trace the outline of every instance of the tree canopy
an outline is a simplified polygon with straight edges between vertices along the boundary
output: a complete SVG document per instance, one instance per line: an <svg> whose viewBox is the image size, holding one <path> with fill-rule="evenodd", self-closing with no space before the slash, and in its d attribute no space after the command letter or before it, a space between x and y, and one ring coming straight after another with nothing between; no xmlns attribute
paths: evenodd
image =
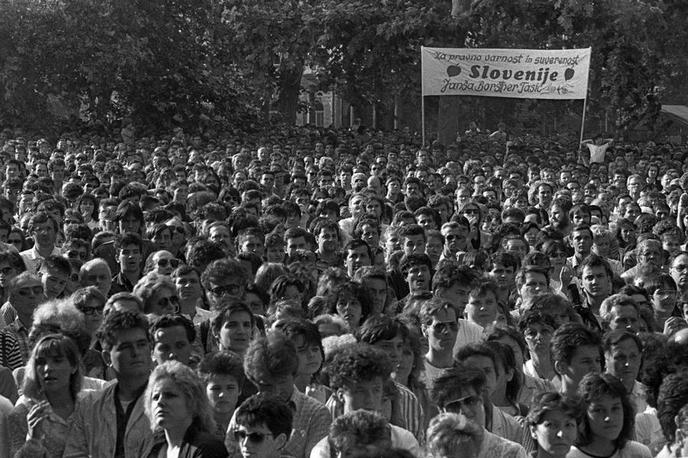
<svg viewBox="0 0 688 458"><path fill-rule="evenodd" d="M355 104L388 103L395 96L420 98L419 46L553 48L593 47L590 95L590 109L615 112L617 126L626 127L657 112L661 97L682 98L687 57L685 24L688 8L681 0L453 0L306 0L122 0L0 0L0 123L45 127L67 113L89 124L104 125L125 117L139 123L168 127L173 124L245 121L269 109L281 111L286 121L295 120L302 75L307 67L317 75L321 88L332 88Z"/></svg>

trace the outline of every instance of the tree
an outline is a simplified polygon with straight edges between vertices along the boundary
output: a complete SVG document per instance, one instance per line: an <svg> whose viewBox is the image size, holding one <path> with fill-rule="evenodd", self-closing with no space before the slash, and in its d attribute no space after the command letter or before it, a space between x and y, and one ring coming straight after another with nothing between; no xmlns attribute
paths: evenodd
<svg viewBox="0 0 688 458"><path fill-rule="evenodd" d="M0 91L3 101L0 115L5 123L17 123L45 128L56 120L50 113L50 100L58 100L70 108L72 114L95 124L102 124L128 115L137 125L160 127L189 124L195 125L211 116L231 116L240 114L237 106L242 92L233 84L232 77L236 71L218 56L223 52L213 40L215 28L220 19L209 0L138 0L122 2L113 0L14 0L3 5L3 19L0 25L1 46Z"/></svg>

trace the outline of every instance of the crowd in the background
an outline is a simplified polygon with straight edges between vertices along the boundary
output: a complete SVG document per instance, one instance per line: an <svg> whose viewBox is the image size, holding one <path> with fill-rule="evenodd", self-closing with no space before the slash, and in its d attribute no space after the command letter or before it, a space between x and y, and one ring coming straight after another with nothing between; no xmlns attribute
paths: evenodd
<svg viewBox="0 0 688 458"><path fill-rule="evenodd" d="M65 134L51 141L7 128L0 136L0 457L198 457L269 458L402 457L406 458L495 457L680 457L688 454L688 252L685 247L688 219L688 147L648 142L629 144L599 136L581 143L565 136L512 135L502 123L493 133L472 124L447 146L435 141L426 147L410 130L282 128L259 136L236 132L190 135L179 129L167 135L140 137L125 128L116 141L92 135Z"/></svg>

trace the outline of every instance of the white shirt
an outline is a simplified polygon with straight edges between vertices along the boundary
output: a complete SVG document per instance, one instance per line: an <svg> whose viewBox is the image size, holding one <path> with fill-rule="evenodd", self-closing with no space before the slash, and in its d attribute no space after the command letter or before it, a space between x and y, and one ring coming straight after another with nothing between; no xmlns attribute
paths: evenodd
<svg viewBox="0 0 688 458"><path fill-rule="evenodd" d="M37 274L40 266L40 261L46 259L38 253L36 246L32 248L24 251L20 253L25 265L28 272L35 274ZM59 256L62 254L61 249L56 246L51 253L51 255Z"/></svg>

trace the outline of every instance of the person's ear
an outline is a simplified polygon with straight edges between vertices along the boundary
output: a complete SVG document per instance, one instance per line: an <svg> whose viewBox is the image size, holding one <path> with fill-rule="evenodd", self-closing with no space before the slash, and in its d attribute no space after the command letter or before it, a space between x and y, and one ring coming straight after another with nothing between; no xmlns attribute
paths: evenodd
<svg viewBox="0 0 688 458"><path fill-rule="evenodd" d="M532 436L533 440L537 442L536 432L536 428L534 425L530 425L529 427L531 438Z"/></svg>
<svg viewBox="0 0 688 458"><path fill-rule="evenodd" d="M104 349L101 352L102 358L106 366L110 366L112 362L111 359L110 352Z"/></svg>
<svg viewBox="0 0 688 458"><path fill-rule="evenodd" d="M336 392L335 393L336 400L342 405L343 405L345 401L344 396L344 391L342 388L338 388Z"/></svg>
<svg viewBox="0 0 688 458"><path fill-rule="evenodd" d="M276 437L275 436L275 440L277 448L281 450L286 444L288 437L283 432Z"/></svg>
<svg viewBox="0 0 688 458"><path fill-rule="evenodd" d="M426 324L422 324L421 327L422 335L426 338L428 338L428 329L427 331L428 326Z"/></svg>
<svg viewBox="0 0 688 458"><path fill-rule="evenodd" d="M555 361L554 366L555 372L559 375L563 374L565 373L568 366L565 362L561 361Z"/></svg>

